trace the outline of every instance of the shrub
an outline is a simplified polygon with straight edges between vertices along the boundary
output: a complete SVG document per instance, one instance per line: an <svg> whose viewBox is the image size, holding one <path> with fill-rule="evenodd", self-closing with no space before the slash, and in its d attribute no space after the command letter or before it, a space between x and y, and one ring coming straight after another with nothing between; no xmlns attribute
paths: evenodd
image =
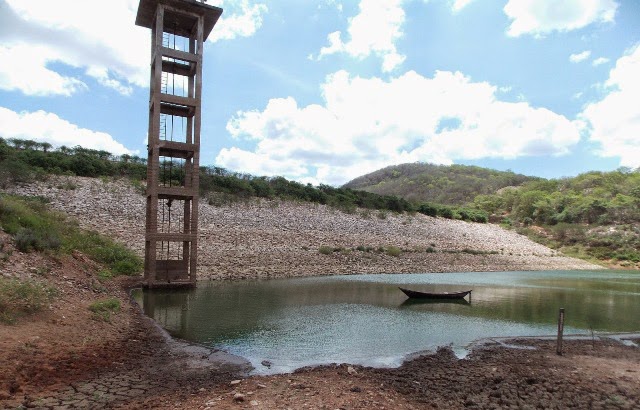
<svg viewBox="0 0 640 410"><path fill-rule="evenodd" d="M459 217L459 216L452 208L448 207L442 207L440 210L440 216L441 216L447 219L459 219L455 217L457 216L456 215Z"/></svg>
<svg viewBox="0 0 640 410"><path fill-rule="evenodd" d="M386 254L390 256L397 257L402 253L402 250L399 248L394 246L390 246L386 248Z"/></svg>
<svg viewBox="0 0 640 410"><path fill-rule="evenodd" d="M0 162L0 187L5 188L12 185L31 182L34 178L34 173L33 169L23 162L12 158L10 158Z"/></svg>
<svg viewBox="0 0 640 410"><path fill-rule="evenodd" d="M39 311L51 302L57 294L56 289L34 281L21 281L14 279L5 279L0 277L0 322L11 324L16 322L18 317Z"/></svg>
<svg viewBox="0 0 640 410"><path fill-rule="evenodd" d="M105 265L111 272L113 276L122 275L133 275L138 273L142 270L143 264L142 260L132 251L121 244L114 241L95 232L83 232L76 229L68 238L65 245L66 250L76 249L86 254L94 260Z"/></svg>
<svg viewBox="0 0 640 410"><path fill-rule="evenodd" d="M26 228L22 228L15 236L16 247L19 251L24 252L28 252L36 248L37 244L37 238L32 229Z"/></svg>
<svg viewBox="0 0 640 410"><path fill-rule="evenodd" d="M322 255L327 255L333 253L334 249L332 247L326 246L321 246L319 249L319 253L324 254Z"/></svg>
<svg viewBox="0 0 640 410"><path fill-rule="evenodd" d="M16 247L22 252L28 252L32 250L38 251L53 250L60 248L62 242L56 232L39 232L30 228L23 228L15 235Z"/></svg>
<svg viewBox="0 0 640 410"><path fill-rule="evenodd" d="M438 214L438 207L429 203L424 203L420 205L419 205L417 209L417 212L421 213L428 216L436 217Z"/></svg>
<svg viewBox="0 0 640 410"><path fill-rule="evenodd" d="M94 315L94 319L100 319L109 322L110 320L111 314L120 311L121 305L120 301L116 298L110 298L93 302L88 308Z"/></svg>

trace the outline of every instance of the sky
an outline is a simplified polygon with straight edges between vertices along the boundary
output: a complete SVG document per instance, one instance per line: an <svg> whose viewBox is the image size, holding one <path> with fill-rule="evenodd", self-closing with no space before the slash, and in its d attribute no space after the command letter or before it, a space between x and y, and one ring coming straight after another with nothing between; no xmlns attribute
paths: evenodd
<svg viewBox="0 0 640 410"><path fill-rule="evenodd" d="M572 176L588 171L640 166L640 0L208 0L225 11L204 46L201 163L255 175L282 176L305 183L341 185L358 176L395 164L418 162L474 165L550 178ZM78 146L146 157L149 88L150 30L134 25L139 0L0 0L0 137L30 139L67 147Z"/></svg>

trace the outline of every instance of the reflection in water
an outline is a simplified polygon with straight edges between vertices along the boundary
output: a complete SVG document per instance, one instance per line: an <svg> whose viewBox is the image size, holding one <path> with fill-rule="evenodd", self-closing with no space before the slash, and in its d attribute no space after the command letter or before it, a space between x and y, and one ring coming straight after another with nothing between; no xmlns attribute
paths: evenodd
<svg viewBox="0 0 640 410"><path fill-rule="evenodd" d="M257 281L201 283L196 290L158 290L139 292L137 296L145 311L176 337L215 346L246 357L261 371L277 372L319 363L344 362L382 366L398 365L406 354L449 344L459 348L478 338L554 334L558 308L564 307L567 313L565 327L566 333L586 333L590 331L639 331L640 324L640 274L617 272L505 272L499 273L422 274L410 275L365 275ZM410 301L396 286L418 285L421 290L436 292L474 289L471 303L465 300L443 301ZM259 365L262 360L269 360L274 364L269 370Z"/></svg>
<svg viewBox="0 0 640 410"><path fill-rule="evenodd" d="M453 305L451 304L470 306L471 302L464 299L427 299L407 298L403 303L398 306L401 308L405 308L418 305Z"/></svg>

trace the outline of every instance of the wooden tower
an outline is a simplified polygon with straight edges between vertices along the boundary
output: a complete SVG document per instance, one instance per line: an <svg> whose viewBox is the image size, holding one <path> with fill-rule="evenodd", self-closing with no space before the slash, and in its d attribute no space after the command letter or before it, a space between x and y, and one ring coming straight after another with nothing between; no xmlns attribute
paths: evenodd
<svg viewBox="0 0 640 410"><path fill-rule="evenodd" d="M202 69L204 43L222 13L222 9L194 0L140 0L136 21L137 25L151 29L151 53L147 184L146 196L145 281L148 287L195 285L196 277L198 227L199 167L201 116Z"/></svg>

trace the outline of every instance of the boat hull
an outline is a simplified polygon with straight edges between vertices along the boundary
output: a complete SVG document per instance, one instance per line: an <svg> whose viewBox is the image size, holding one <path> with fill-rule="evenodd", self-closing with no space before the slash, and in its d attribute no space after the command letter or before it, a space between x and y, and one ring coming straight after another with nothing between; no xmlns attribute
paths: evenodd
<svg viewBox="0 0 640 410"><path fill-rule="evenodd" d="M402 288L398 288L410 298L415 299L463 299L472 292L472 290L457 292L447 292L433 293L416 291Z"/></svg>

